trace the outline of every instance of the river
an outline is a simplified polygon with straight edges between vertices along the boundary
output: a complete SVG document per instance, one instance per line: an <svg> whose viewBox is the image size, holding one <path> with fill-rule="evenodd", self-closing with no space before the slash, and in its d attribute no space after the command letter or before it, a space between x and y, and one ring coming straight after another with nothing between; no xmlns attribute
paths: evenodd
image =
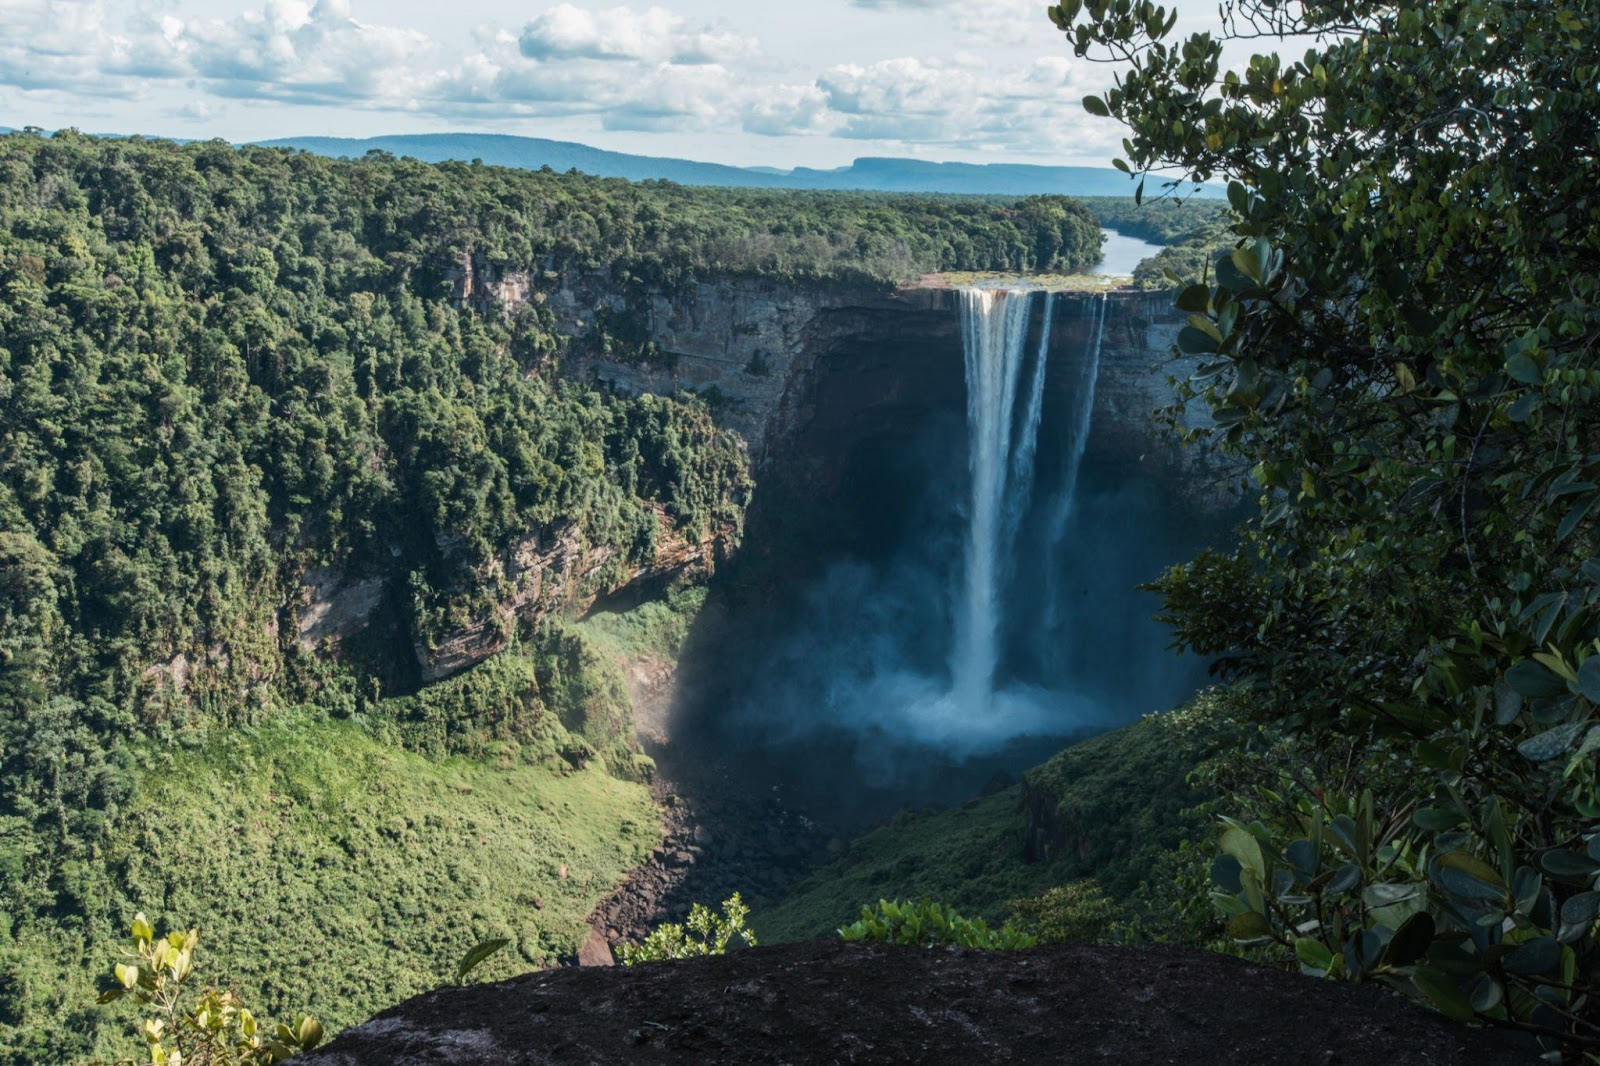
<svg viewBox="0 0 1600 1066"><path fill-rule="evenodd" d="M1102 229L1105 236L1102 261L1090 269L1089 273L1093 275L1108 275L1131 276L1136 266L1142 261L1160 252L1164 246L1148 242L1138 238L1124 235L1110 229Z"/></svg>

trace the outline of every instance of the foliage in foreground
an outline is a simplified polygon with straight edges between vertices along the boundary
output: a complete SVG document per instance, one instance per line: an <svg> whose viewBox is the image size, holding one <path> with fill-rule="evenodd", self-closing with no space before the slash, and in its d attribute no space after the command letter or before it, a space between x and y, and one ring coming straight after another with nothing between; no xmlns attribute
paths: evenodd
<svg viewBox="0 0 1600 1066"><path fill-rule="evenodd" d="M136 915L131 927L132 947L122 950L128 961L113 966L114 985L100 996L99 1003L111 1003L129 996L149 1011L137 1028L147 1047L150 1066L269 1066L314 1048L323 1041L323 1027L312 1017L301 1015L292 1026L283 1022L265 1029L235 991L211 986L197 991L194 986L199 930L176 930L157 938L143 913Z"/></svg>
<svg viewBox="0 0 1600 1066"><path fill-rule="evenodd" d="M962 947L989 950L1010 950L1036 946L1036 938L1009 925L994 930L982 919L968 919L961 916L952 907L924 899L918 902L880 900L876 906L863 906L859 920L838 930L840 936L846 941L924 947Z"/></svg>
<svg viewBox="0 0 1600 1066"><path fill-rule="evenodd" d="M1597 928L1600 709L1600 196L1600 40L1595 0L1533 5L1505 0L1237 0L1226 5L1223 32L1172 39L1177 14L1143 1L1071 0L1050 10L1079 53L1119 63L1118 87L1084 106L1128 125L1126 170L1178 169L1193 180L1228 180L1235 247L1177 301L1191 316L1177 346L1203 363L1183 393L1210 403L1221 445L1253 470L1261 505L1235 551L1205 555L1160 581L1178 640L1252 686L1261 720L1300 743L1305 761L1248 781L1220 832L1218 896L1238 940L1327 976L1381 979L1450 1013L1533 1031L1568 1048L1600 1049L1600 944ZM1228 41L1261 37L1313 42L1303 56L1257 55L1236 71L1221 64Z"/></svg>
<svg viewBox="0 0 1600 1066"><path fill-rule="evenodd" d="M639 963L726 954L735 939L744 947L755 947L758 943L756 935L748 926L749 909L738 892L723 903L720 913L698 903L694 904L685 923L665 923L652 930L640 945L621 945L619 949L622 963L631 966Z"/></svg>

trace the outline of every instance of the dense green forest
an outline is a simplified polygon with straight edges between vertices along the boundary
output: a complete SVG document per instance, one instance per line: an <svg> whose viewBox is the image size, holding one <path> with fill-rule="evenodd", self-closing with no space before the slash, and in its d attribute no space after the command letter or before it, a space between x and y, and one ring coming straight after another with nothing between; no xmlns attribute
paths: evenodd
<svg viewBox="0 0 1600 1066"><path fill-rule="evenodd" d="M519 545L564 545L571 575L541 591L543 609L614 588L651 563L664 541L736 543L751 483L742 447L695 397L608 397L558 378L569 345L537 298L515 313L480 315L453 306L451 271L465 256L534 270L537 287L575 270L605 272L622 293L673 290L701 277L734 274L880 286L939 269L1079 269L1098 257L1099 229L1081 206L1046 196L1012 202L713 190L372 157L340 163L284 150L91 138L70 133L0 137L0 1046L17 1062L70 1051L57 1027L67 1017L79 1051L94 1046L102 1020L84 1012L87 978L134 907L205 906L222 926L224 958L248 975L271 971L241 943L250 912L219 901L263 876L317 883L295 832L322 834L378 864L384 835L483 817L441 800L425 813L356 794L407 778L451 797L451 759L507 760L547 779L548 803L592 804L596 771L624 785L649 773L633 749L625 697L583 632L552 621L521 628L497 608ZM331 656L297 638L303 591L312 573L382 591L370 629ZM580 828L590 902L644 847L609 821L642 822L643 792L635 785ZM434 648L451 633L476 625L511 652L478 671L414 694ZM321 778L282 756L342 721L370 739L337 742L386 770ZM278 829L253 842L205 834L217 796L272 806L271 796L295 796ZM566 934L521 934L525 963L558 950ZM469 910L442 944L495 921ZM579 896L547 921L562 931L581 918ZM336 1021L379 1006L370 983ZM307 805L390 814L308 818ZM291 921L309 898L272 905ZM272 984L268 1002L292 1000L297 990ZM430 843L445 866L454 862L443 839ZM392 937L394 914L371 927Z"/></svg>

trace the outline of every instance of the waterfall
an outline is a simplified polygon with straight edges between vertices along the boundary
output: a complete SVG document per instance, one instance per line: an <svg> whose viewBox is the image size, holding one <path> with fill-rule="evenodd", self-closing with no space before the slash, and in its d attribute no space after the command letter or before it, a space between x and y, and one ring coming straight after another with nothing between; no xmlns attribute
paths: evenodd
<svg viewBox="0 0 1600 1066"><path fill-rule="evenodd" d="M1034 293L1029 290L961 290L969 444L970 493L963 576L957 599L954 651L951 662L954 700L969 711L986 712L991 705L998 662L1002 587L1031 489L1050 328L1048 294L1042 335L1024 409L1017 412L1017 395L1026 355L1026 341Z"/></svg>
<svg viewBox="0 0 1600 1066"><path fill-rule="evenodd" d="M1059 568L1056 562L1077 504L1077 488L1082 460L1090 433L1108 303L1106 294L1102 293L1090 317L1088 357L1076 383L1074 394L1077 400L1067 439L1060 490L1051 516L1047 544L1048 550L1046 628L1050 632L1056 628L1063 596Z"/></svg>

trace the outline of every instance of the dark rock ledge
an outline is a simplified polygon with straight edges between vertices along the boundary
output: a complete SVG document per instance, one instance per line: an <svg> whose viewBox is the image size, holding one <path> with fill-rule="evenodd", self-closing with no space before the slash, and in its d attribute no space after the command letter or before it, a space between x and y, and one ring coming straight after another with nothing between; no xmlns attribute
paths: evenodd
<svg viewBox="0 0 1600 1066"><path fill-rule="evenodd" d="M720 957L615 969L559 969L494 984L439 990L415 998L347 1032L303 1061L308 1066L379 1066L390 1063L485 1064L608 1063L1024 1063L1321 1064L1344 1066L1427 1064L1489 1066L1537 1061L1487 1032L1462 1028L1374 988L1345 986L1261 968L1221 956L1168 948L1051 947L1016 953L909 949L821 941L754 949Z"/></svg>

